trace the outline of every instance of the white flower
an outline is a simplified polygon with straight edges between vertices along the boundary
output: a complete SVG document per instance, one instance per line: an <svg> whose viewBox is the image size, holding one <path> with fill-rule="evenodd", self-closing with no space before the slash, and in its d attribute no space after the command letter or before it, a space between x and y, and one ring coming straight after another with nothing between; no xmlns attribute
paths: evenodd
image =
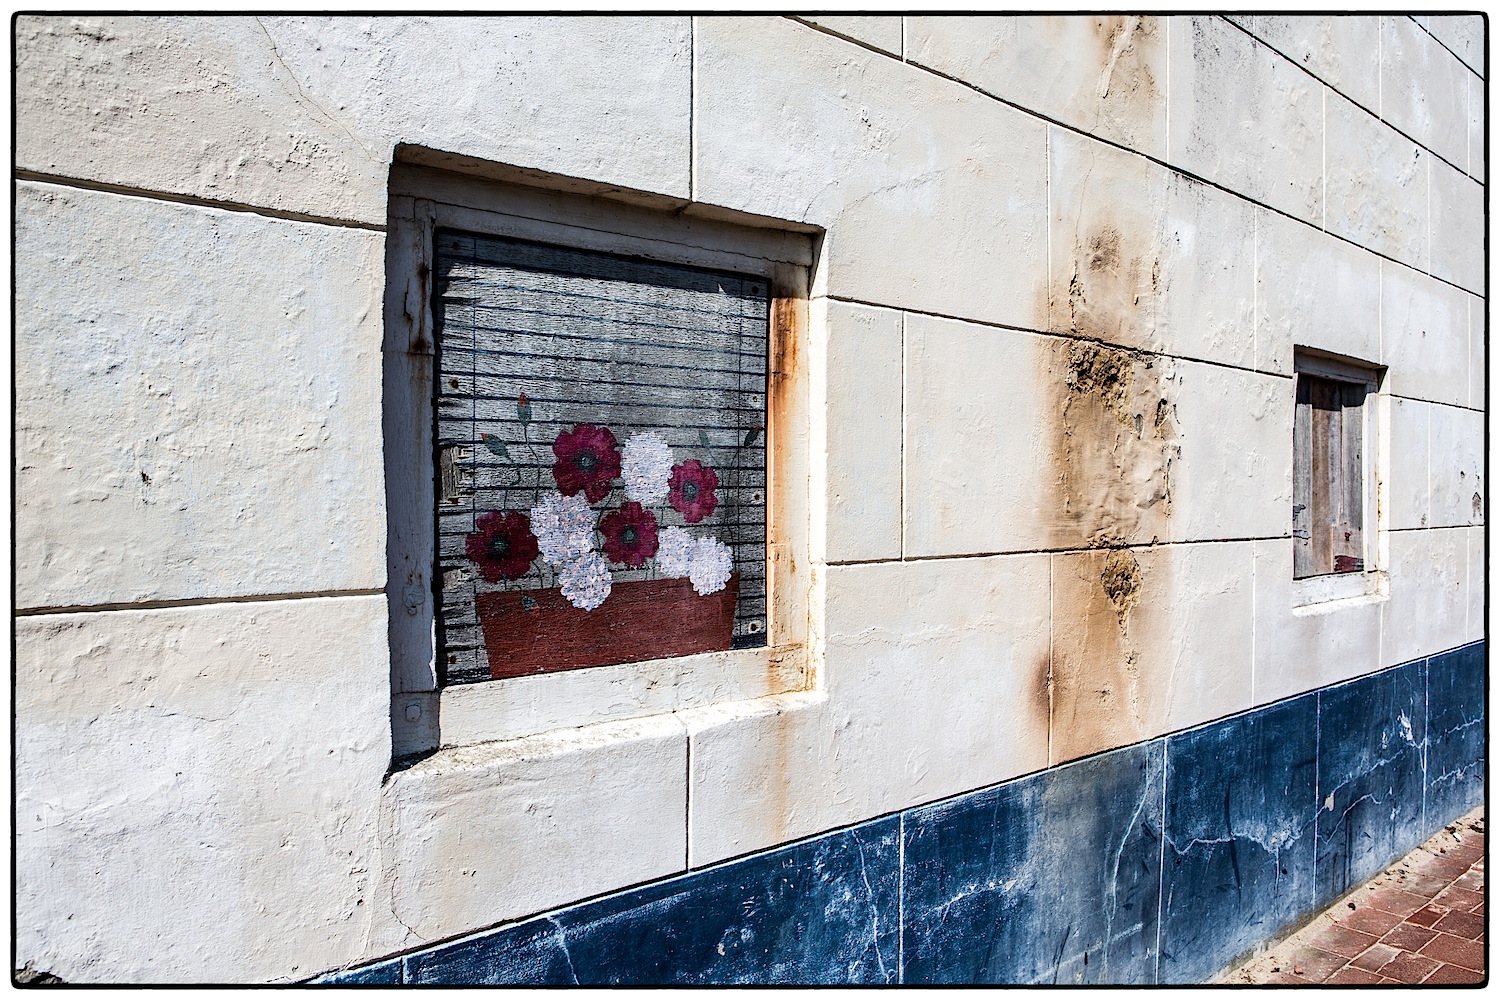
<svg viewBox="0 0 1500 1000"><path fill-rule="evenodd" d="M592 551L596 515L583 494L567 497L555 492L549 494L531 509L531 529L537 540L541 555L552 566L561 566L578 559Z"/></svg>
<svg viewBox="0 0 1500 1000"><path fill-rule="evenodd" d="M612 579L605 559L597 553L591 552L567 564L558 574L561 592L574 606L589 612L601 605L611 592Z"/></svg>
<svg viewBox="0 0 1500 1000"><path fill-rule="evenodd" d="M660 503L668 495L668 482L673 464L672 453L663 439L653 432L643 432L632 435L623 445L621 461L621 474L627 499L644 504Z"/></svg>
<svg viewBox="0 0 1500 1000"><path fill-rule="evenodd" d="M694 589L699 595L708 595L723 590L732 572L732 555L730 549L714 537L706 537L694 542L689 570L689 576Z"/></svg>
<svg viewBox="0 0 1500 1000"><path fill-rule="evenodd" d="M662 576L674 578L688 576L695 540L692 535L681 527L672 526L661 529L658 533L657 565Z"/></svg>

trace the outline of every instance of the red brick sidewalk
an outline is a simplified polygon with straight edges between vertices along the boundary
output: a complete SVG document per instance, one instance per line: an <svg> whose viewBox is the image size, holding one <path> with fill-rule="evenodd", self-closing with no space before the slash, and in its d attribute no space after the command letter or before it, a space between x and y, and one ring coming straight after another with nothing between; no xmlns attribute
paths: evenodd
<svg viewBox="0 0 1500 1000"><path fill-rule="evenodd" d="M1290 938L1223 978L1223 982L1278 984L1375 984L1398 985L1476 984L1484 981L1484 816L1482 807L1466 815L1359 889L1353 891Z"/></svg>

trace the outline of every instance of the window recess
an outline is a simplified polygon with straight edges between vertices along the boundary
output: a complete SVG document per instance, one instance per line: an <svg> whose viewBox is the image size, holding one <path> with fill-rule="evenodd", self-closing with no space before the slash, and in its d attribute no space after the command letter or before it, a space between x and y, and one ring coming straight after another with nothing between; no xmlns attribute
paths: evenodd
<svg viewBox="0 0 1500 1000"><path fill-rule="evenodd" d="M393 757L405 762L435 749L524 736L802 690L816 682L810 651L808 292L818 232L808 227L402 146L391 172L384 363ZM683 544L667 548L668 537L705 546L699 558ZM497 612L487 637L484 605Z"/></svg>
<svg viewBox="0 0 1500 1000"><path fill-rule="evenodd" d="M1318 354L1299 352L1296 365L1292 525L1294 579L1365 574L1373 572L1374 536L1375 459L1373 410L1379 377L1375 369Z"/></svg>

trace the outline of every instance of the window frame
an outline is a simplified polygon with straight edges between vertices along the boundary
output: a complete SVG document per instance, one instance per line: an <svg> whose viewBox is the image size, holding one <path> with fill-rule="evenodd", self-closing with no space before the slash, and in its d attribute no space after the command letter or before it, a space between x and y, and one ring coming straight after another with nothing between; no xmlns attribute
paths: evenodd
<svg viewBox="0 0 1500 1000"><path fill-rule="evenodd" d="M1294 350L1293 383L1293 469L1297 462L1295 415L1297 392L1303 376L1361 385L1366 389L1360 409L1362 525L1363 571L1321 574L1297 579L1294 567L1292 582L1293 608L1311 608L1335 602L1376 598L1386 593L1384 504L1382 500L1385 457L1386 396L1382 393L1384 367L1301 346ZM1296 500L1295 471L1292 503Z"/></svg>
<svg viewBox="0 0 1500 1000"><path fill-rule="evenodd" d="M805 360L810 284L817 235L807 227L776 227L691 213L681 201L670 214L648 196L644 205L599 197L597 193L536 187L537 176L495 179L399 161L392 167L387 245L385 450L386 454L393 756L399 759L445 748L804 690L811 685L808 433L809 381ZM770 290L766 439L767 645L757 647L438 687L435 523L432 283L435 233L440 227L762 277Z"/></svg>

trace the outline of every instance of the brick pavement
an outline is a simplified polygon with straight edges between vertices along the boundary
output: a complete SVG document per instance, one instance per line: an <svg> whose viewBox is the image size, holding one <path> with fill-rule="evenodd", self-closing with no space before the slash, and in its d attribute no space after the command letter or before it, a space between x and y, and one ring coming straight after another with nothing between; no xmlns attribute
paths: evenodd
<svg viewBox="0 0 1500 1000"><path fill-rule="evenodd" d="M1296 933L1219 980L1233 984L1319 985L1368 984L1402 985L1475 984L1485 982L1484 815L1482 807L1461 818L1364 885L1348 894Z"/></svg>

